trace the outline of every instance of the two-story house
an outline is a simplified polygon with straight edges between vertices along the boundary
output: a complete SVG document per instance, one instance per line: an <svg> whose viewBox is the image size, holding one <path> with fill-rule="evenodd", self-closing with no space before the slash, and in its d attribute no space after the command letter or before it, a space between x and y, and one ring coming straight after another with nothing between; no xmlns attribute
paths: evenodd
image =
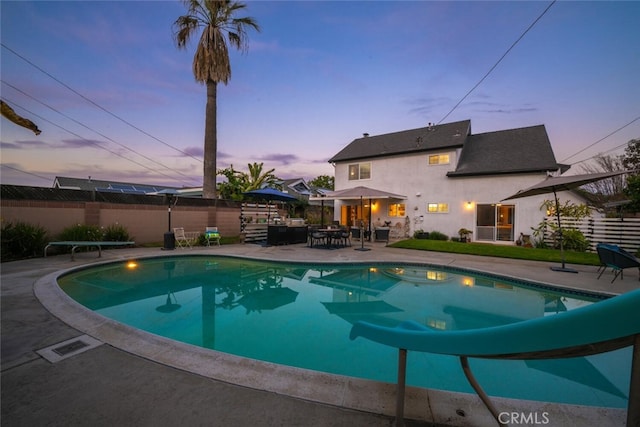
<svg viewBox="0 0 640 427"><path fill-rule="evenodd" d="M552 194L531 197L501 202L506 198L545 179L550 174L559 174L569 168L557 163L544 125L476 134L472 134L470 120L455 122L375 136L366 135L354 140L329 160L335 167L335 191L362 186L384 191L401 196L397 198L364 199L364 204L355 199L335 200L334 219L345 225L356 225L361 220L374 226L386 223L404 229L404 235L411 235L417 230L438 231L456 238L461 227L472 231L471 240L494 242L514 242L522 233L528 236L547 214L541 208L543 201L552 199ZM574 193L563 192L558 194L561 200L570 200L575 203L584 202Z"/></svg>

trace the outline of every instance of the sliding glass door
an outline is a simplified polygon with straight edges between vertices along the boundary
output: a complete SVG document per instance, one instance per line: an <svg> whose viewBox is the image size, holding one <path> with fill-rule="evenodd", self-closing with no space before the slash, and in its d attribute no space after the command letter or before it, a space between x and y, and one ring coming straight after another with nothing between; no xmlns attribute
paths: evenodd
<svg viewBox="0 0 640 427"><path fill-rule="evenodd" d="M514 241L515 205L489 204L478 204L476 215L476 227L477 229L476 240L493 241Z"/></svg>

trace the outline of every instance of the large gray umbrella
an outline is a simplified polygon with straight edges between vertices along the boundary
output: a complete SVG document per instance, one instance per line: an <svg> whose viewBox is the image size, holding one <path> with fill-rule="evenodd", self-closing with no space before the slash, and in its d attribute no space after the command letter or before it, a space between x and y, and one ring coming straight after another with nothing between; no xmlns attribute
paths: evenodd
<svg viewBox="0 0 640 427"><path fill-rule="evenodd" d="M560 219L560 206L557 194L558 191L569 191L590 183L627 173L630 171L619 171L615 172L610 172L586 174L562 176L555 177L549 176L543 181L535 185L506 198L502 201L550 193L554 193L555 205L555 210L558 223L560 245L562 261L562 267L551 267L551 270L577 273L576 270L565 267L565 258L562 231Z"/></svg>
<svg viewBox="0 0 640 427"><path fill-rule="evenodd" d="M324 196L312 199L314 200L360 200L361 207L361 211L363 211L364 204L363 199L369 199L371 203L371 199L394 199L403 200L408 198L405 196L396 194L373 188L362 186L358 186L352 188L330 192ZM361 221L361 247L356 249L362 251L368 250L364 245L363 225ZM371 215L369 215L369 230L371 230Z"/></svg>

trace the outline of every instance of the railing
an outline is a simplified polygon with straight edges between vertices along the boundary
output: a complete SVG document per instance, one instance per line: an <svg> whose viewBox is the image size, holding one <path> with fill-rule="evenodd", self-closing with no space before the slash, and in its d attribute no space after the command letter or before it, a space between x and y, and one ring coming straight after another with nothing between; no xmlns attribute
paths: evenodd
<svg viewBox="0 0 640 427"><path fill-rule="evenodd" d="M640 248L640 218L589 218L581 220L577 220L569 218L561 218L561 225L563 229L572 228L580 230L589 241L590 245L589 249L593 251L598 243L606 243L615 244L625 249L634 253ZM551 228L547 226L544 239L546 243L551 244L554 239ZM543 220L550 223L557 224L557 219L554 217L547 217Z"/></svg>

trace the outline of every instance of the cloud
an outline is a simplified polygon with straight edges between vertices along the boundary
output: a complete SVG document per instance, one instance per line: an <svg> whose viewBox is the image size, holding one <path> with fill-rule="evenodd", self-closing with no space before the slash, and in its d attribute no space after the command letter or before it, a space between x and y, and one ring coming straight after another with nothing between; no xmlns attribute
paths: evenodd
<svg viewBox="0 0 640 427"><path fill-rule="evenodd" d="M284 165L288 165L296 162L300 159L298 156L291 154L270 154L259 158L262 160L269 161L277 163Z"/></svg>
<svg viewBox="0 0 640 427"><path fill-rule="evenodd" d="M410 106L409 110L409 114L424 115L433 115L434 111L440 111L444 106L451 105L452 103L451 99L447 97L419 97L415 98L410 98L405 100L404 103Z"/></svg>
<svg viewBox="0 0 640 427"><path fill-rule="evenodd" d="M510 108L512 109L506 108L494 109L482 110L482 112L490 113L509 114L526 113L538 111L538 108L533 107L529 107L527 108Z"/></svg>
<svg viewBox="0 0 640 427"><path fill-rule="evenodd" d="M203 147L187 147L182 150L187 155L191 157L203 158L204 154L204 150ZM187 157L181 153L178 155L181 157ZM220 153L218 153L218 156L220 156Z"/></svg>
<svg viewBox="0 0 640 427"><path fill-rule="evenodd" d="M62 139L62 145L57 148L70 148L74 149L79 148L92 148L101 147L107 143L104 141L89 139Z"/></svg>
<svg viewBox="0 0 640 427"><path fill-rule="evenodd" d="M48 145L41 141L35 140L20 140L22 141L8 142L3 142L5 141L0 142L0 149L15 149L19 150L37 148L43 148Z"/></svg>

